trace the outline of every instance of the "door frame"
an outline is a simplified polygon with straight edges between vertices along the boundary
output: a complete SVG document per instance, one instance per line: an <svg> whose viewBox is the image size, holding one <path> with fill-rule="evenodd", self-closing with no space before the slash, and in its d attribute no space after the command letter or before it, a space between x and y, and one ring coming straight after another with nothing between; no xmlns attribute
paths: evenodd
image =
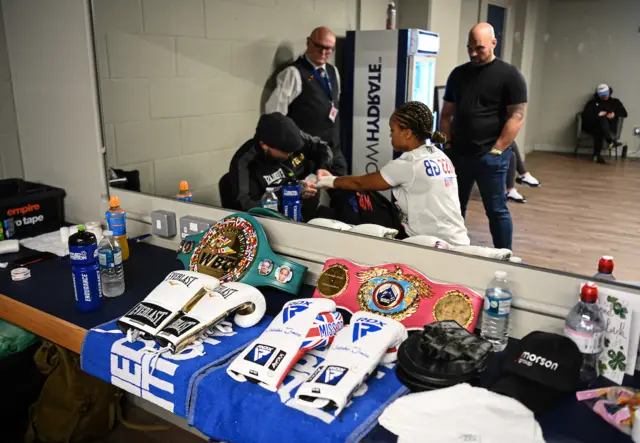
<svg viewBox="0 0 640 443"><path fill-rule="evenodd" d="M513 41L515 29L515 12L516 0L480 0L480 5L478 18L478 22L487 22L488 6L490 4L501 7L506 8L504 34L502 42L503 53L501 59L508 63L511 63L513 51Z"/></svg>

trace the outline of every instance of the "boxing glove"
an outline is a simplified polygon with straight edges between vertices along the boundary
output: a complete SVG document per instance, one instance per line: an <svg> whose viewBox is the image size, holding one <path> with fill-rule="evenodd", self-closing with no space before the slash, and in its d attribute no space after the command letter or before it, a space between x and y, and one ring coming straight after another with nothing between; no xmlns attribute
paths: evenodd
<svg viewBox="0 0 640 443"><path fill-rule="evenodd" d="M247 284L235 282L229 282L220 285L208 291L188 310L183 310L183 313L175 318L154 337L155 341L163 348L168 347L173 353L179 353L189 344L195 340L201 333L235 312L234 321L240 327L246 328L256 325L262 318L266 310L266 300L259 290Z"/></svg>
<svg viewBox="0 0 640 443"><path fill-rule="evenodd" d="M207 291L217 287L220 283L218 279L198 272L178 270L172 272L141 302L136 305L116 322L119 328L131 341L135 341L136 335L140 335L150 340L184 310L189 310Z"/></svg>
<svg viewBox="0 0 640 443"><path fill-rule="evenodd" d="M301 385L296 394L296 401L305 405L326 410L335 410L336 417L345 408L356 391L375 370L379 363L389 363L397 358L397 348L407 337L407 329L399 322L387 317L380 316L376 314L359 311L354 314L350 325L338 333L328 353L326 360L316 370L306 382Z"/></svg>
<svg viewBox="0 0 640 443"><path fill-rule="evenodd" d="M335 312L336 307L334 301L327 299L304 299L287 302L262 335L243 351L227 368L227 373L236 380L241 382L250 381L258 384L268 390L276 392L289 371L308 350L327 346L331 344L336 333L343 328L344 324L341 313Z"/></svg>

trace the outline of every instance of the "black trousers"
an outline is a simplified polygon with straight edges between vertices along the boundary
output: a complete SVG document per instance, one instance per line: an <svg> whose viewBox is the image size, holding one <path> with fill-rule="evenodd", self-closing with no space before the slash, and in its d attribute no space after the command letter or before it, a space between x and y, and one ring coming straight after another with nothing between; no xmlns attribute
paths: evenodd
<svg viewBox="0 0 640 443"><path fill-rule="evenodd" d="M512 150L509 168L507 172L507 180L506 185L507 189L511 189L515 187L516 170L518 175L522 175L527 172L520 152L518 146L515 141L511 144Z"/></svg>
<svg viewBox="0 0 640 443"><path fill-rule="evenodd" d="M606 116L598 117L598 125L588 129L587 131L593 136L594 142L593 147L594 149L593 156L596 157L600 156L601 150L605 141L611 143L615 141L617 132L618 123L618 119L607 119Z"/></svg>

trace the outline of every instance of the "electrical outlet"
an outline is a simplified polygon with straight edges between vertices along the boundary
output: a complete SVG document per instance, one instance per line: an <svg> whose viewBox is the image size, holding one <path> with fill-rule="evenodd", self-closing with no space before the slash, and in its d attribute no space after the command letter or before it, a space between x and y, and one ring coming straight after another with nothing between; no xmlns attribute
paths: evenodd
<svg viewBox="0 0 640 443"><path fill-rule="evenodd" d="M633 132L634 135L636 136L640 136L640 127L634 127Z"/></svg>

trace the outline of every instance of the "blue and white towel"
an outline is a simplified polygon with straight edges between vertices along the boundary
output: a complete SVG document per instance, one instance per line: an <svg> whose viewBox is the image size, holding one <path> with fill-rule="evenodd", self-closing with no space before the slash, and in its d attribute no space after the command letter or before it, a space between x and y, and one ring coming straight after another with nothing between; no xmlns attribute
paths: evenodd
<svg viewBox="0 0 640 443"><path fill-rule="evenodd" d="M232 333L218 333L185 349L182 353L173 355L169 352L158 355L159 346L153 341L140 339L130 344L116 325L116 320L104 324L90 330L84 340L81 355L81 366L84 371L185 418L187 417L194 388L193 382L197 375L213 367L222 365L259 336L273 319L265 316L255 327L245 329L236 327Z"/></svg>
<svg viewBox="0 0 640 443"><path fill-rule="evenodd" d="M360 388L347 408L337 417L331 413L297 404L295 397L296 390L324 360L329 349L310 351L291 371L276 394L249 382L240 383L232 379L226 372L227 364L211 368L197 376L194 396L189 414L189 423L213 439L241 443L278 443L358 442L376 426L378 418L386 406L408 391L396 378L394 365L380 365L375 375L366 382L366 386Z"/></svg>

